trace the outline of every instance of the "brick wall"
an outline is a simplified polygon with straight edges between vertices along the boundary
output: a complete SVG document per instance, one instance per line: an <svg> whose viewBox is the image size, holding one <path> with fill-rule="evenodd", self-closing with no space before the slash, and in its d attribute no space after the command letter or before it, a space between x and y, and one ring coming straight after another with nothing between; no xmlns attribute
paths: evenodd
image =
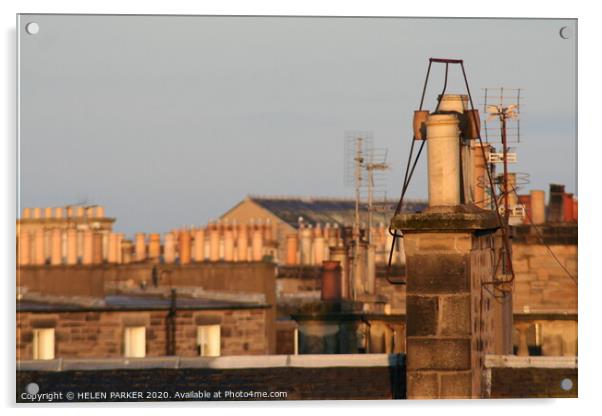
<svg viewBox="0 0 602 416"><path fill-rule="evenodd" d="M166 356L166 341L167 337L166 324L167 310L126 312L122 311L51 312L47 313L21 312L17 314L17 360L27 360L33 357L33 328L55 328L55 358L100 358L123 357L124 328L128 326L146 326L147 356ZM237 309L235 310L208 310L204 311L182 310L178 311L176 317L176 355L193 356L198 355L196 343L196 331L199 324L221 324L221 355L230 355L265 354L269 353L267 340L265 335L266 317L266 309Z"/></svg>

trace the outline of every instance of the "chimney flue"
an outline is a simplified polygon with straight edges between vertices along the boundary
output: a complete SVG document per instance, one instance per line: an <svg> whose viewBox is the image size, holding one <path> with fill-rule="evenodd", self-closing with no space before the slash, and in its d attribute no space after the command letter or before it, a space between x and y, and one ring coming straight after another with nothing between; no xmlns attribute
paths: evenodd
<svg viewBox="0 0 602 416"><path fill-rule="evenodd" d="M329 260L323 262L322 273L322 282L321 299L324 301L336 301L340 300L342 296L341 285L341 266L339 261L333 261Z"/></svg>
<svg viewBox="0 0 602 416"><path fill-rule="evenodd" d="M460 204L460 170L459 147L459 120L454 114L431 114L427 120L428 182L429 207L440 206L455 206Z"/></svg>

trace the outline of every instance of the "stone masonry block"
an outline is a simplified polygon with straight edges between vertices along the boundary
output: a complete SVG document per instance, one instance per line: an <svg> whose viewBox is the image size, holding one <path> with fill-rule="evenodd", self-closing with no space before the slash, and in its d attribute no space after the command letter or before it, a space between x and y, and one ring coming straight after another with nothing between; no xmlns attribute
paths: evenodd
<svg viewBox="0 0 602 416"><path fill-rule="evenodd" d="M471 367L471 351L470 338L452 339L428 338L418 338L408 337L406 342L407 348L407 370L469 370Z"/></svg>
<svg viewBox="0 0 602 416"><path fill-rule="evenodd" d="M417 254L417 255L407 257L406 261L407 277L407 293L449 293L468 292L470 289L469 268L470 256L458 254L442 254L438 256Z"/></svg>
<svg viewBox="0 0 602 416"><path fill-rule="evenodd" d="M440 385L440 398L449 399L464 399L471 398L472 394L472 371L467 371L465 372L449 372L441 374Z"/></svg>
<svg viewBox="0 0 602 416"><path fill-rule="evenodd" d="M440 300L441 304L441 319L439 326L440 334L448 336L469 336L470 334L471 319L470 306L470 295L466 294L467 295L460 295L442 296Z"/></svg>
<svg viewBox="0 0 602 416"><path fill-rule="evenodd" d="M437 335L438 326L439 304L437 296L418 296L408 295L407 298L406 313L409 318L407 321L407 327L406 332L407 336L433 335Z"/></svg>
<svg viewBox="0 0 602 416"><path fill-rule="evenodd" d="M439 397L439 378L437 373L431 372L407 372L407 398L410 399L423 399L421 400L435 399Z"/></svg>
<svg viewBox="0 0 602 416"><path fill-rule="evenodd" d="M465 233L464 234L458 233L423 233L417 235L418 245L418 249L420 253L424 253L428 251L457 251L456 244L458 240L468 242L468 248L464 251L470 251L471 247L471 234ZM461 243L459 247L463 247Z"/></svg>

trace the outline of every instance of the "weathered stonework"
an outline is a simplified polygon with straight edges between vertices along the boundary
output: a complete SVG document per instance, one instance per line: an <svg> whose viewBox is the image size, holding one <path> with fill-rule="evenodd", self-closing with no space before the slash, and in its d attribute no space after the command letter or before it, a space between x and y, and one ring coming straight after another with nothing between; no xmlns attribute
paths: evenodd
<svg viewBox="0 0 602 416"><path fill-rule="evenodd" d="M422 213L402 214L392 220L393 227L403 232L406 258L407 329L406 338L407 360L407 397L411 399L455 398L473 398L484 397L481 377L485 353L494 351L496 333L493 316L495 312L493 302L483 292L483 283L492 279L494 266L491 260L491 254L499 245L499 237L495 236L500 223L496 214L473 206L462 205L454 207L430 207ZM505 314L512 314L506 307Z"/></svg>
<svg viewBox="0 0 602 416"><path fill-rule="evenodd" d="M144 326L146 330L146 355L150 357L166 356L167 346L166 319L169 311L159 310L155 311L96 311L74 312L17 312L17 361L33 359L33 330L37 328L55 328L55 358L118 358L124 356L124 331L126 326ZM267 308L256 309L220 310L179 310L176 315L175 354L182 356L198 356L196 333L198 325L210 323L221 324L221 355L257 355L269 353L268 342L265 332Z"/></svg>

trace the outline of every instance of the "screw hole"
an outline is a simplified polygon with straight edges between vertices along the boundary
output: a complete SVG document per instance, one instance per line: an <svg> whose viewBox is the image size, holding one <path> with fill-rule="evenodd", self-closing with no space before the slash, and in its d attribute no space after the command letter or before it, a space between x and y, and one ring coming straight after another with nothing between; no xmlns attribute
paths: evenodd
<svg viewBox="0 0 602 416"><path fill-rule="evenodd" d="M37 23L33 22L29 23L28 23L25 28L27 33L31 35L36 35L39 31L39 26Z"/></svg>
<svg viewBox="0 0 602 416"><path fill-rule="evenodd" d="M566 378L561 381L561 388L566 391L570 391L572 389L573 385L572 379Z"/></svg>

